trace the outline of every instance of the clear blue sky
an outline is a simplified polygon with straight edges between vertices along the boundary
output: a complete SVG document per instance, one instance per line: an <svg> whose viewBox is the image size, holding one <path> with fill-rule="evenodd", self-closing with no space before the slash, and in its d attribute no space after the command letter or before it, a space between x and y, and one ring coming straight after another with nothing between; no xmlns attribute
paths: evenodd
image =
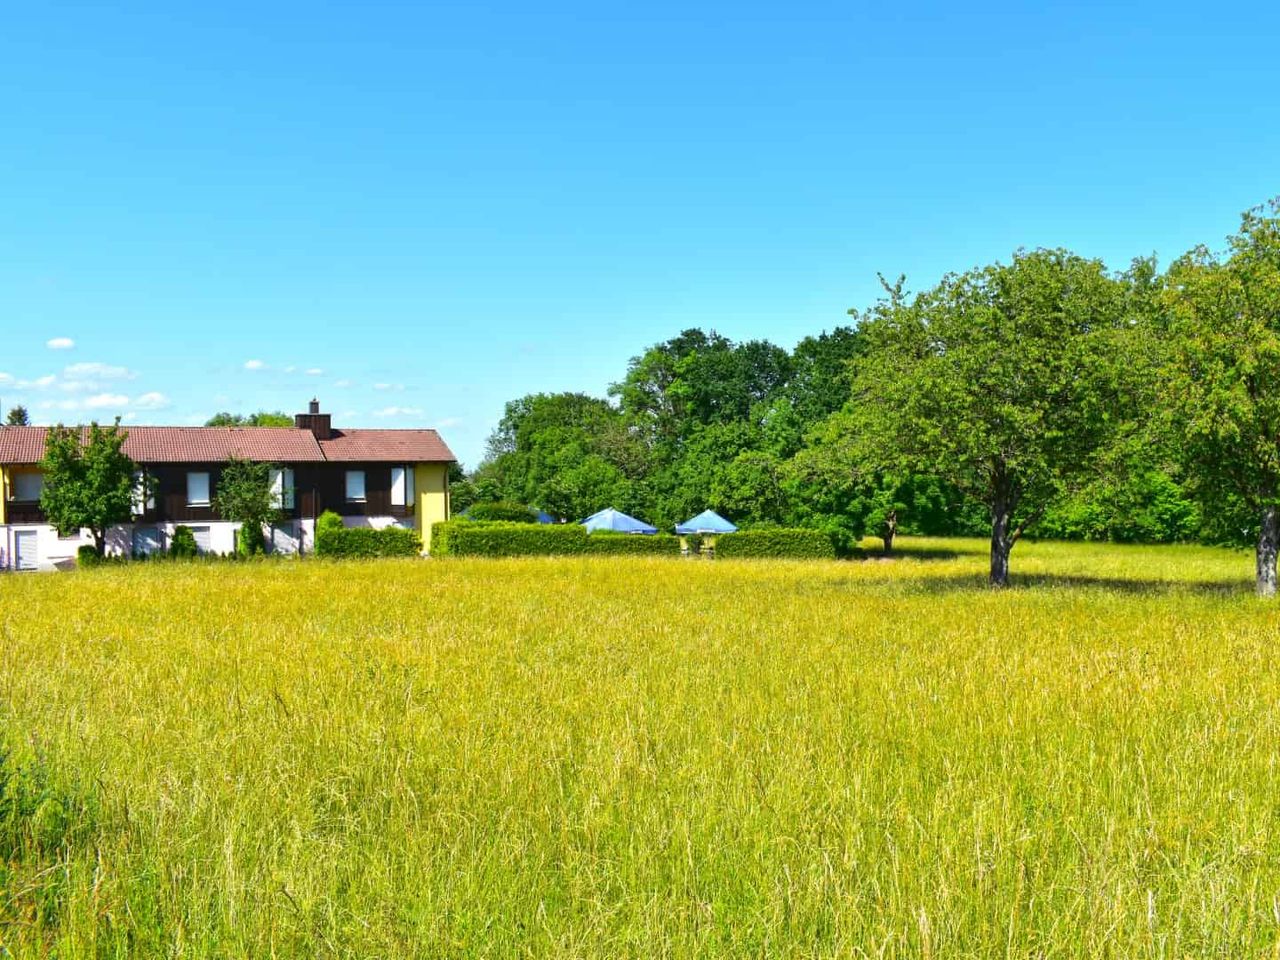
<svg viewBox="0 0 1280 960"><path fill-rule="evenodd" d="M946 271L1006 257L1016 246L1063 245L1121 267L1134 255L1174 256L1200 241L1219 246L1242 210L1280 192L1280 15L1275 4L1143 4L488 4L22 4L6 11L0 44L0 402L25 402L40 423L123 413L134 423L199 422L217 409L299 408L315 393L344 425L436 426L472 466L506 399L537 390L603 391L636 352L691 325L789 346L875 298L876 272L903 273L919 288Z"/></svg>

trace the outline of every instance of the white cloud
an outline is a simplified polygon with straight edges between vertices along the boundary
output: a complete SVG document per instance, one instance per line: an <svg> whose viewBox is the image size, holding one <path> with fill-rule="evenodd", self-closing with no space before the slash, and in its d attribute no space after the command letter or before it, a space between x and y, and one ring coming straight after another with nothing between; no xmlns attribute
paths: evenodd
<svg viewBox="0 0 1280 960"><path fill-rule="evenodd" d="M68 380L101 380L134 379L137 374L125 367L106 364L98 362L80 362L63 367L62 377Z"/></svg>
<svg viewBox="0 0 1280 960"><path fill-rule="evenodd" d="M13 376L4 372L0 372L0 385L7 385L16 382Z"/></svg>
<svg viewBox="0 0 1280 960"><path fill-rule="evenodd" d="M251 371L263 369L265 365L260 359L249 359L243 365L243 369Z"/></svg>
<svg viewBox="0 0 1280 960"><path fill-rule="evenodd" d="M53 350L66 350L71 349L75 346L75 342L71 338L65 337L58 337L48 340L46 343L47 348Z"/></svg>
<svg viewBox="0 0 1280 960"><path fill-rule="evenodd" d="M449 428L461 425L464 422L462 417L445 417L436 422L436 426L440 428Z"/></svg>
<svg viewBox="0 0 1280 960"><path fill-rule="evenodd" d="M352 386L353 382L348 379L341 379L334 382L334 386L338 388L348 388Z"/></svg>
<svg viewBox="0 0 1280 960"><path fill-rule="evenodd" d="M47 375L38 378L30 383L34 386L42 389L51 386L55 383L57 378L53 375Z"/></svg>
<svg viewBox="0 0 1280 960"><path fill-rule="evenodd" d="M170 400L165 394L157 391L152 391L143 394L135 399L133 405L136 409L143 410L156 410L164 408L170 405Z"/></svg>
<svg viewBox="0 0 1280 960"><path fill-rule="evenodd" d="M320 368L313 368L306 369L306 374L310 376L318 376L323 374L324 370Z"/></svg>
<svg viewBox="0 0 1280 960"><path fill-rule="evenodd" d="M423 413L422 409L417 407L397 406L390 406L374 411L373 415L379 417L417 416Z"/></svg>
<svg viewBox="0 0 1280 960"><path fill-rule="evenodd" d="M129 401L129 397L125 395L108 393L104 392L85 399L83 403L84 407L88 409L98 409L106 407L123 407L128 405Z"/></svg>

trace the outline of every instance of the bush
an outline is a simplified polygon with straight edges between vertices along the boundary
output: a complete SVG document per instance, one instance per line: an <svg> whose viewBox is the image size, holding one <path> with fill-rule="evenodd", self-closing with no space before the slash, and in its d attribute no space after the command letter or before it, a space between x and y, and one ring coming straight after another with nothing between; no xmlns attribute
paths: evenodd
<svg viewBox="0 0 1280 960"><path fill-rule="evenodd" d="M806 529L766 528L720 535L716 537L715 550L717 556L728 558L784 558L833 559L837 555L831 538L825 531Z"/></svg>
<svg viewBox="0 0 1280 960"><path fill-rule="evenodd" d="M648 535L596 532L588 535L587 542L587 552L591 554L608 555L680 555L680 538L670 534L660 534Z"/></svg>
<svg viewBox="0 0 1280 960"><path fill-rule="evenodd" d="M239 556L246 557L266 554L266 540L261 525L254 523L245 523L241 527L236 538L236 551Z"/></svg>
<svg viewBox="0 0 1280 960"><path fill-rule="evenodd" d="M95 546L86 544L80 546L77 551L77 566L82 567L91 567L100 565L103 558L98 554Z"/></svg>
<svg viewBox="0 0 1280 960"><path fill-rule="evenodd" d="M504 501L473 504L465 515L467 519L479 522L496 522L537 523L537 513L531 508L514 502Z"/></svg>
<svg viewBox="0 0 1280 960"><path fill-rule="evenodd" d="M175 528L170 542L169 553L170 557L177 559L195 558L199 553L197 544L194 534L188 526L180 525Z"/></svg>
<svg viewBox="0 0 1280 960"><path fill-rule="evenodd" d="M432 530L432 552L441 556L484 556L493 557L539 555L569 555L582 554L588 552L588 533L581 525L530 524L521 522L484 522L453 520L434 524Z"/></svg>
<svg viewBox="0 0 1280 960"><path fill-rule="evenodd" d="M433 553L439 556L480 556L497 557L520 556L609 555L678 555L680 551L679 539L671 535L639 535L612 533L589 533L579 524L550 525L502 522L449 521L435 524L432 529Z"/></svg>
<svg viewBox="0 0 1280 960"><path fill-rule="evenodd" d="M415 529L398 526L391 526L380 529L368 527L346 527L337 514L327 511L317 521L315 542L317 556L336 558L410 557L419 555L421 551L421 541Z"/></svg>

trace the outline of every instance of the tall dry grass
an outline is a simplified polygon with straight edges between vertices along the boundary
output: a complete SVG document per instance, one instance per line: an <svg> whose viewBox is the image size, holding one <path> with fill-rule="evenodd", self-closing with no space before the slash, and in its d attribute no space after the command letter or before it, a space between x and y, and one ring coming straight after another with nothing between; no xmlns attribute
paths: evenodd
<svg viewBox="0 0 1280 960"><path fill-rule="evenodd" d="M0 769L0 939L13 957L557 956L1128 957L1254 956L1277 951L1280 932L1280 608L1249 595L1249 556L1207 549L1020 544L1014 555L1017 588L988 592L981 543L915 540L897 562L815 563L597 559L138 567L0 580L0 730L9 748Z"/></svg>

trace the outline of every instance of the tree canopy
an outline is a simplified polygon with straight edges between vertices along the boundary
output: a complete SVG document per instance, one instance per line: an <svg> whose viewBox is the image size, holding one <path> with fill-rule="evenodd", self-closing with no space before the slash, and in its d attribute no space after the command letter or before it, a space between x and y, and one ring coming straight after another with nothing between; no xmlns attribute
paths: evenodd
<svg viewBox="0 0 1280 960"><path fill-rule="evenodd" d="M222 426L271 427L290 427L294 425L294 418L281 411L259 411L248 415L225 412L219 412L205 422L205 426L215 427Z"/></svg>
<svg viewBox="0 0 1280 960"><path fill-rule="evenodd" d="M95 550L100 557L105 551L106 530L114 525L129 522L133 509L135 464L122 450L127 434L120 426L118 417L113 425L105 427L93 423L85 430L60 425L50 428L46 435L45 455L40 465L44 475L40 503L49 523L64 537L76 535L82 529L88 529L93 537Z"/></svg>

